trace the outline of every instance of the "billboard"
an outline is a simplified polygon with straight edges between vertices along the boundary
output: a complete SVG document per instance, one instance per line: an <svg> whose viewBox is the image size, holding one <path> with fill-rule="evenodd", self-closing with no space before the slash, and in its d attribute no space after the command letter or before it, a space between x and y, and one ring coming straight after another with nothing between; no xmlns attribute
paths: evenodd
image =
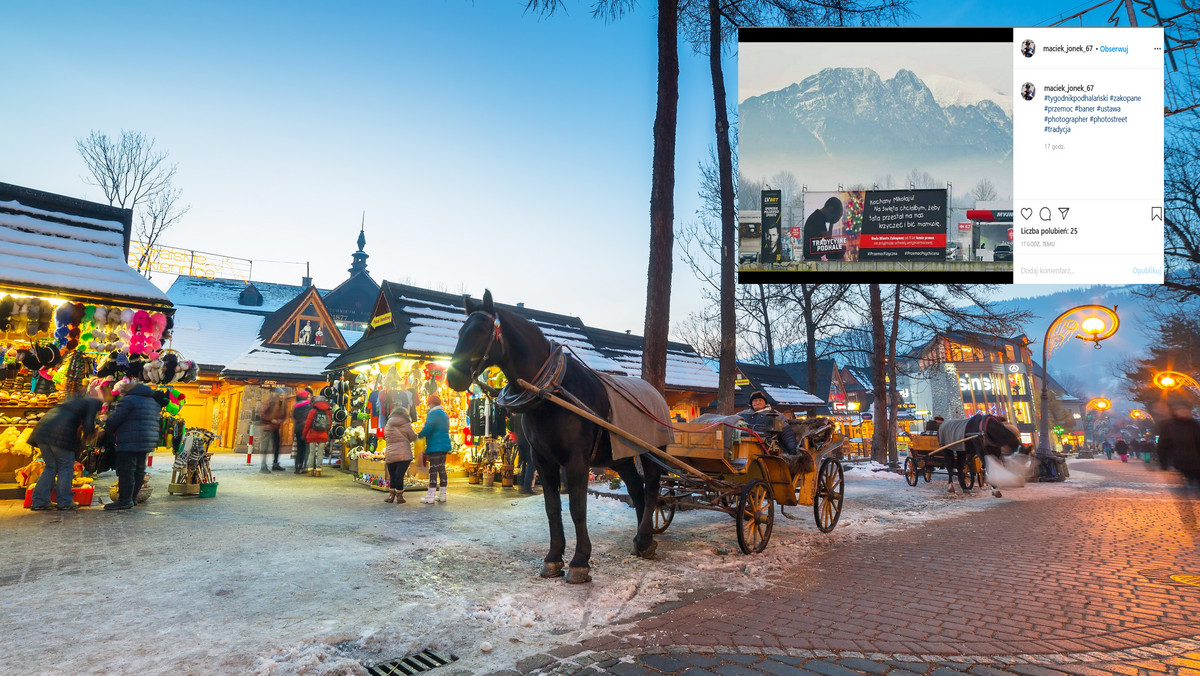
<svg viewBox="0 0 1200 676"><path fill-rule="evenodd" d="M943 189L923 190L869 190L805 193L804 204L805 221L802 244L804 260L819 261L941 260L945 258L946 244L947 191Z"/></svg>
<svg viewBox="0 0 1200 676"><path fill-rule="evenodd" d="M763 190L761 194L761 213L762 235L759 261L763 263L776 263L783 261L781 220L782 190Z"/></svg>

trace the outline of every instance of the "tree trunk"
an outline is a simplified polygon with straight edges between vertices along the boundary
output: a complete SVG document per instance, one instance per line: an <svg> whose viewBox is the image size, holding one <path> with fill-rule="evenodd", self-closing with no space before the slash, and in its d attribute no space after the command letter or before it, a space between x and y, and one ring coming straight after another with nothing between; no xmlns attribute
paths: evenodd
<svg viewBox="0 0 1200 676"><path fill-rule="evenodd" d="M736 214L734 208L733 176L726 95L722 66L721 23L718 0L709 0L710 38L710 63L715 111L715 120L720 192L722 238L720 292L720 347L717 408L719 413L730 416L734 411L734 397L736 361L736 320L734 304L735 285L734 264L736 241Z"/></svg>
<svg viewBox="0 0 1200 676"><path fill-rule="evenodd" d="M814 318L813 297L816 291L817 285L805 285L799 285L801 293L801 309L805 325L806 347L807 381L804 386L810 394L815 394L818 390L816 343L817 328Z"/></svg>
<svg viewBox="0 0 1200 676"><path fill-rule="evenodd" d="M658 0L658 83L656 116L653 129L654 143L652 166L652 186L650 203L651 231L643 353L641 376L662 393L665 388L666 356L670 314L670 298L673 256L673 194L675 182L675 151L679 81L678 32L678 13L676 0Z"/></svg>
<svg viewBox="0 0 1200 676"><path fill-rule="evenodd" d="M898 464L898 450L896 446L896 441L898 434L898 405L899 401L898 392L896 352L900 314L901 285L897 284L895 289L891 333L889 337L887 366L888 384L888 428L889 432L888 445L888 463Z"/></svg>
<svg viewBox="0 0 1200 676"><path fill-rule="evenodd" d="M766 288L764 284L758 285L759 295L759 307L762 314L765 345L769 366L775 366L773 339L771 325L771 319L769 313L769 301L766 292Z"/></svg>
<svg viewBox="0 0 1200 676"><path fill-rule="evenodd" d="M873 362L872 372L874 404L873 409L873 419L872 458L875 462L885 463L887 459L887 391L885 383L885 370L883 360L885 353L885 329L883 321L881 292L879 284L869 284L870 299L869 303L871 319Z"/></svg>

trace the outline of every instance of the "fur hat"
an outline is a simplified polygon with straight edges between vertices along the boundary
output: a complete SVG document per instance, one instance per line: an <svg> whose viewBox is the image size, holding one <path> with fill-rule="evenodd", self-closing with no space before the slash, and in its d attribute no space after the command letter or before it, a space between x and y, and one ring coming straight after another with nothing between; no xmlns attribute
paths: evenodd
<svg viewBox="0 0 1200 676"><path fill-rule="evenodd" d="M442 405L442 401L437 394L430 394L427 398L427 405L431 407L436 406Z"/></svg>
<svg viewBox="0 0 1200 676"><path fill-rule="evenodd" d="M762 391L756 391L751 394L749 399L750 403L756 399L762 399L766 404L768 400L766 396Z"/></svg>

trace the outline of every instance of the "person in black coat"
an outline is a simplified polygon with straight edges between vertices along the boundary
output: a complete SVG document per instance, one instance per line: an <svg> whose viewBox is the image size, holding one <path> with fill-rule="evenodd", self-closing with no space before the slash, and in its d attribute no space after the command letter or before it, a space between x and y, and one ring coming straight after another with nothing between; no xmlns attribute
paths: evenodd
<svg viewBox="0 0 1200 676"><path fill-rule="evenodd" d="M1160 465L1163 469L1174 468L1193 486L1200 486L1200 424L1192 416L1190 407L1186 404L1178 403L1171 407L1171 417L1160 424L1158 430L1157 453Z"/></svg>
<svg viewBox="0 0 1200 676"><path fill-rule="evenodd" d="M81 436L91 435L95 429L96 418L102 403L94 397L81 396L62 403L47 414L34 429L28 441L30 445L39 448L45 467L35 485L30 508L35 511L50 510L50 490L54 488L58 510L76 509L80 506L73 501L72 481L74 464L81 447Z"/></svg>
<svg viewBox="0 0 1200 676"><path fill-rule="evenodd" d="M307 387L297 391L292 411L293 423L293 435L295 451L294 474L300 474L304 471L307 454L307 443L304 438L303 430L308 414L311 409L311 399L312 391Z"/></svg>
<svg viewBox="0 0 1200 676"><path fill-rule="evenodd" d="M743 411L738 414L746 423L749 428L757 433L765 440L777 435L778 441L783 451L788 454L795 454L797 450L797 442L794 431L783 415L770 407L763 392L757 391L751 395L750 402L751 408Z"/></svg>
<svg viewBox="0 0 1200 676"><path fill-rule="evenodd" d="M116 404L105 423L105 436L115 438L118 482L118 500L105 506L104 510L118 510L129 509L135 504L136 494L144 482L147 454L155 449L159 442L161 405L156 392L146 385L141 383L131 386Z"/></svg>

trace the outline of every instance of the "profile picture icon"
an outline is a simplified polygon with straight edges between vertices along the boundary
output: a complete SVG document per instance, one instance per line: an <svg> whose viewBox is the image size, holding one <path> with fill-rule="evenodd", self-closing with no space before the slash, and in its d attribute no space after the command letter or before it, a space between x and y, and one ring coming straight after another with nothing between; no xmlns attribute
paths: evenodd
<svg viewBox="0 0 1200 676"><path fill-rule="evenodd" d="M1021 48L1021 52L1027 59L1033 56L1036 50L1036 45L1031 39L1027 39L1022 42Z"/></svg>
<svg viewBox="0 0 1200 676"><path fill-rule="evenodd" d="M1034 99L1036 92L1035 84L1027 82L1021 86L1021 95L1024 100L1029 101Z"/></svg>

